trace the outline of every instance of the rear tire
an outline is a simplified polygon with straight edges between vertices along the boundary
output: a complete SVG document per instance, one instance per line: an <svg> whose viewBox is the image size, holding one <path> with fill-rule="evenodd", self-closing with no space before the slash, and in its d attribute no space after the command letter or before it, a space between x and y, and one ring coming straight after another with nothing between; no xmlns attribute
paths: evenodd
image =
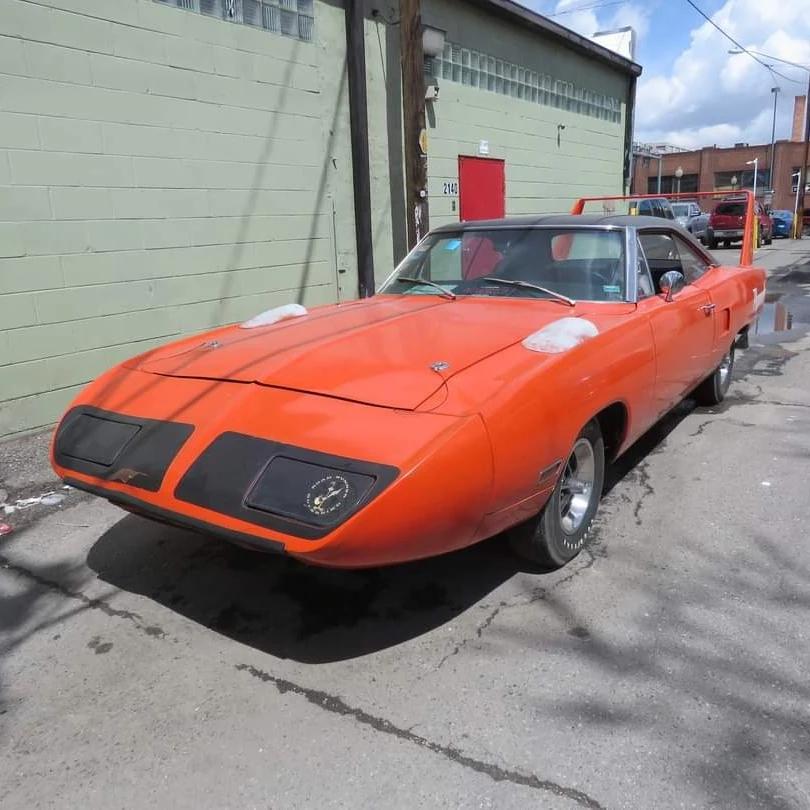
<svg viewBox="0 0 810 810"><path fill-rule="evenodd" d="M717 240L713 238L709 238L708 241L708 246L710 250L714 250L718 248L718 244Z"/></svg>
<svg viewBox="0 0 810 810"><path fill-rule="evenodd" d="M604 482L605 462L604 442L598 422L594 420L586 425L578 436L550 498L541 512L534 518L510 530L510 540L515 551L523 557L548 569L559 568L577 556L584 546L599 504Z"/></svg>
<svg viewBox="0 0 810 810"><path fill-rule="evenodd" d="M711 375L698 386L694 393L695 398L699 404L709 406L720 404L724 400L730 384L734 365L735 346L732 344L720 364Z"/></svg>

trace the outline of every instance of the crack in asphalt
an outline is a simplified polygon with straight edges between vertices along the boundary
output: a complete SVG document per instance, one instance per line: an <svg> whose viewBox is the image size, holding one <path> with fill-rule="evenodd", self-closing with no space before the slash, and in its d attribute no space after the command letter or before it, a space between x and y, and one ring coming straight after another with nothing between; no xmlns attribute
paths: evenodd
<svg viewBox="0 0 810 810"><path fill-rule="evenodd" d="M492 623L502 609L514 606L506 601L501 601L476 628L474 634L466 637L454 646L452 651L444 656L438 663L433 671L438 671L451 658L455 656L471 642L475 638L480 639L483 633Z"/></svg>
<svg viewBox="0 0 810 810"><path fill-rule="evenodd" d="M0 568L4 569L30 580L47 589L55 592L69 599L80 602L82 606L80 610L92 609L98 610L107 616L124 619L131 622L140 631L153 638L167 638L166 632L158 626L145 624L141 616L135 612L114 608L102 599L90 597L80 591L74 591L57 581L46 577L34 571L12 561L4 555L0 555Z"/></svg>
<svg viewBox="0 0 810 810"><path fill-rule="evenodd" d="M701 436L707 427L714 424L729 424L740 427L745 427L747 428L756 427L755 423L738 420L716 418L707 420L698 425L697 429L688 435L689 438Z"/></svg>
<svg viewBox="0 0 810 810"><path fill-rule="evenodd" d="M647 497L655 494L654 489L650 481L650 476L648 468L649 462L645 460L636 467L637 477L636 483L644 489L636 502L633 512L636 525L641 526L643 522L640 516L640 512Z"/></svg>
<svg viewBox="0 0 810 810"><path fill-rule="evenodd" d="M506 768L471 757L452 746L441 744L421 736L408 729L397 726L388 720L347 704L342 698L322 691L301 686L285 679L277 677L250 664L238 664L234 667L241 672L246 672L262 682L273 685L280 694L291 693L304 698L310 703L325 711L352 719L377 731L419 746L462 766L487 776L497 782L504 781L542 791L572 800L582 807L604 810L604 806L583 791L563 786L549 780L540 779L537 775Z"/></svg>
<svg viewBox="0 0 810 810"><path fill-rule="evenodd" d="M452 650L441 659L432 671L438 671L451 658L457 655L473 641L480 638L501 612L520 607L525 607L535 602L544 600L547 596L572 580L587 570L593 567L598 557L604 556L604 551L599 551L599 541L598 526L593 526L589 529L590 545L584 547L576 561L582 563L575 568L571 563L571 571L548 587L538 587L519 593L514 599L500 602L475 629L474 634L466 637L456 644Z"/></svg>

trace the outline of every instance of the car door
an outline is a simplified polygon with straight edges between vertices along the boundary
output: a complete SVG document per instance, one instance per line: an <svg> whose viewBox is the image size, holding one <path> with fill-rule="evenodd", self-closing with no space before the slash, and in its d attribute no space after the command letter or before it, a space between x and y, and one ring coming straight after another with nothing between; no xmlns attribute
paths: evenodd
<svg viewBox="0 0 810 810"><path fill-rule="evenodd" d="M690 281L690 266L682 258L681 246L686 244L670 229L639 231L640 250L649 267L656 293L638 300L639 310L649 318L656 352L657 365L654 396L659 416L682 399L708 374L714 346L714 324L712 303L708 292ZM664 273L672 270L683 273L686 284L667 301L660 291L659 282Z"/></svg>

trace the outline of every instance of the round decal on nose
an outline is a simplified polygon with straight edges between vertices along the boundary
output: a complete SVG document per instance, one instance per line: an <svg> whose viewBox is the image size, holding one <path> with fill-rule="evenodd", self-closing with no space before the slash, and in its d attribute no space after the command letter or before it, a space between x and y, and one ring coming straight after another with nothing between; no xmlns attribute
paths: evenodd
<svg viewBox="0 0 810 810"><path fill-rule="evenodd" d="M320 516L328 515L342 507L345 503L349 495L349 481L341 475L334 474L325 476L312 484L306 497L306 507L312 514Z"/></svg>

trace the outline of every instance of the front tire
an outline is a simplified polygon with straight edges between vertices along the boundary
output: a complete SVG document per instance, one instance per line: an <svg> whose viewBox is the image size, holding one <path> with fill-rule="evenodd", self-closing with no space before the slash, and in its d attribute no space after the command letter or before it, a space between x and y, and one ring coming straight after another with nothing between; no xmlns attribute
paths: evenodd
<svg viewBox="0 0 810 810"><path fill-rule="evenodd" d="M720 364L710 376L695 390L694 395L699 404L710 406L719 404L724 400L730 384L734 365L735 346L732 344Z"/></svg>
<svg viewBox="0 0 810 810"><path fill-rule="evenodd" d="M599 504L604 482L605 462L604 443L599 424L592 420L583 429L578 436L550 498L538 516L511 530L511 542L518 554L548 569L559 568L577 556L584 546Z"/></svg>

